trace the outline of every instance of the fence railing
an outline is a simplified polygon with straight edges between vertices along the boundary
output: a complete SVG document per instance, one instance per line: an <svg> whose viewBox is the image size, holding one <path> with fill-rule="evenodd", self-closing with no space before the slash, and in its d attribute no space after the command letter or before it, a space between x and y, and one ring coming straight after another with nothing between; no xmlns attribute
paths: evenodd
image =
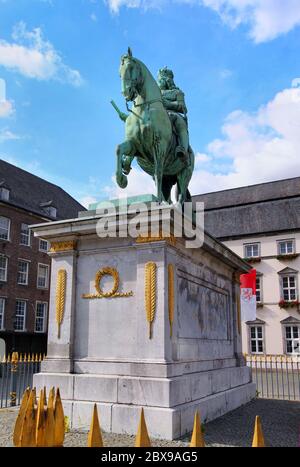
<svg viewBox="0 0 300 467"><path fill-rule="evenodd" d="M289 400L300 400L300 356L270 355L245 355L247 364L252 370L252 377L257 386L257 396L261 398L265 398Z"/></svg>
<svg viewBox="0 0 300 467"><path fill-rule="evenodd" d="M0 408L14 407L15 406L20 405L21 399L24 392L27 387L32 387L33 381L33 374L40 372L41 361L45 358L41 355L35 354L19 354L15 351L13 354L3 358L2 362L0 362Z"/></svg>

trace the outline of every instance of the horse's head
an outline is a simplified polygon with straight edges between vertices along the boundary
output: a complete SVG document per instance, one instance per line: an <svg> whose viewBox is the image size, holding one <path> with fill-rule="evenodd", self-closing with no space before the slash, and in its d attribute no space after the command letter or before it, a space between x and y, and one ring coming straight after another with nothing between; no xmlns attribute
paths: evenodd
<svg viewBox="0 0 300 467"><path fill-rule="evenodd" d="M127 101L133 101L140 94L143 83L143 76L141 64L133 56L129 47L128 53L121 58L120 74L122 82L122 93Z"/></svg>

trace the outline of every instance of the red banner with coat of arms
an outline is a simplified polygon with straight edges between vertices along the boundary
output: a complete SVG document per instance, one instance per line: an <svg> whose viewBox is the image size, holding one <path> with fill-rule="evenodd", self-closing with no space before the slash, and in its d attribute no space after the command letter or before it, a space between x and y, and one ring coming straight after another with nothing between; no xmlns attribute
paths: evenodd
<svg viewBox="0 0 300 467"><path fill-rule="evenodd" d="M256 318L256 270L252 269L249 274L244 274L240 276L241 301L241 310L242 320L246 322L249 321L254 321Z"/></svg>

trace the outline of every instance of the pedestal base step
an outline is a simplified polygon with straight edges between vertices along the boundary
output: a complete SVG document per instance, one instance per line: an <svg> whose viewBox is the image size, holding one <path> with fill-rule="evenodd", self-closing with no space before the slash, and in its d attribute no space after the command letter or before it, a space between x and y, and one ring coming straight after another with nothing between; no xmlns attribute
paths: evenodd
<svg viewBox="0 0 300 467"><path fill-rule="evenodd" d="M179 438L192 431L195 412L198 410L201 416L201 421L205 423L221 416L249 402L255 397L256 385L251 382L188 402L170 407L143 405L136 403L129 404L118 401L114 402L98 402L97 393L89 400L79 400L74 393L73 383L75 375L37 374L34 378L34 383L38 390L45 385L49 391L55 380L55 385L61 388L65 415L69 417L71 428L76 429L89 430L94 403L97 403L101 427L106 432L131 434L135 435L137 430L141 408L144 408L146 422L150 436L154 438L172 440Z"/></svg>

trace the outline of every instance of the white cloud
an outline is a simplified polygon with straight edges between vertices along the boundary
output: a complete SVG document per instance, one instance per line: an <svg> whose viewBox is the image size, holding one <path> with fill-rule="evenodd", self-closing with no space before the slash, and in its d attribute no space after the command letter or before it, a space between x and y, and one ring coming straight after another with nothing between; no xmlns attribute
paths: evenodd
<svg viewBox="0 0 300 467"><path fill-rule="evenodd" d="M207 152L211 160L210 170L201 168L201 164L197 164L191 184L191 189L194 194L235 187L279 179L300 176L300 87L290 87L280 92L268 103L252 114L239 110L232 113L226 119L222 128L223 138L214 140L208 145ZM218 168L220 161L227 167L227 173L221 172Z"/></svg>
<svg viewBox="0 0 300 467"><path fill-rule="evenodd" d="M300 88L298 78L293 80L291 86L279 92L268 102L252 113L241 110L236 110L227 116L221 129L223 136L210 142L207 146L205 152L195 153L195 169L190 186L191 194L196 194L275 180L300 176ZM107 198L113 198L146 194L156 194L155 186L151 177L135 166L128 176L128 187L124 190L118 187L114 175L111 179L112 183L100 190L95 181L89 195L102 192Z"/></svg>
<svg viewBox="0 0 300 467"><path fill-rule="evenodd" d="M300 87L291 87L277 93L272 100L252 114L238 109L227 116L222 127L223 138L212 140L207 146L206 153L195 153L195 170L189 187L193 195L201 193L242 186L269 181L300 176ZM128 188L124 191L116 185L115 177L112 177L112 185L105 187L103 191L110 198L149 193L155 194L155 187L151 176L134 167L128 177Z"/></svg>
<svg viewBox="0 0 300 467"><path fill-rule="evenodd" d="M13 114L14 112L13 102L6 100L1 101L0 99L0 118L7 118Z"/></svg>
<svg viewBox="0 0 300 467"><path fill-rule="evenodd" d="M242 24L247 24L250 28L250 37L257 43L268 41L288 32L300 24L300 4L299 0L105 0L112 12L117 13L121 7L125 6L129 8L159 8L168 3L179 3L203 6L210 8L220 15L222 20L231 27L234 28Z"/></svg>
<svg viewBox="0 0 300 467"><path fill-rule="evenodd" d="M153 179L139 168L133 167L128 177L128 185L126 189L122 189L117 185L115 176L112 177L112 185L104 187L103 191L107 196L110 199L121 197L126 197L138 195L143 194L155 194L155 185Z"/></svg>
<svg viewBox="0 0 300 467"><path fill-rule="evenodd" d="M250 24L250 37L257 43L271 40L282 34L287 33L300 24L300 0L210 0L201 0L196 3L202 3L206 6L211 8L221 16L222 20L234 28L242 23ZM191 0L191 4L196 2Z"/></svg>
<svg viewBox="0 0 300 467"><path fill-rule="evenodd" d="M124 7L131 8L139 8L148 9L155 8L159 9L163 6L167 4L170 0L104 0L108 5L110 9L113 13L118 13L121 7L126 6Z"/></svg>
<svg viewBox="0 0 300 467"><path fill-rule="evenodd" d="M14 113L14 109L13 104L12 102L6 99L6 84L5 80L0 78L0 118L6 118L10 116Z"/></svg>
<svg viewBox="0 0 300 467"><path fill-rule="evenodd" d="M12 132L8 129L6 128L4 128L0 130L0 143L5 142L3 141L14 140L19 140L21 137L18 135Z"/></svg>
<svg viewBox="0 0 300 467"><path fill-rule="evenodd" d="M83 81L79 71L72 69L63 63L63 59L50 42L45 40L41 28L36 28L31 31L27 31L25 22L20 22L15 27L12 36L14 42L8 42L4 40L0 40L0 65L6 68L19 73L27 77L42 80L56 80L68 83L74 86L80 86Z"/></svg>
<svg viewBox="0 0 300 467"><path fill-rule="evenodd" d="M98 199L92 196L83 196L79 201L84 207L88 208L90 204L95 203L99 200Z"/></svg>
<svg viewBox="0 0 300 467"><path fill-rule="evenodd" d="M211 161L211 159L207 154L203 153L196 153L195 156L195 164L197 165L203 163L207 163Z"/></svg>
<svg viewBox="0 0 300 467"><path fill-rule="evenodd" d="M300 78L296 78L294 79L293 79L292 83L292 87L296 87L300 86Z"/></svg>

